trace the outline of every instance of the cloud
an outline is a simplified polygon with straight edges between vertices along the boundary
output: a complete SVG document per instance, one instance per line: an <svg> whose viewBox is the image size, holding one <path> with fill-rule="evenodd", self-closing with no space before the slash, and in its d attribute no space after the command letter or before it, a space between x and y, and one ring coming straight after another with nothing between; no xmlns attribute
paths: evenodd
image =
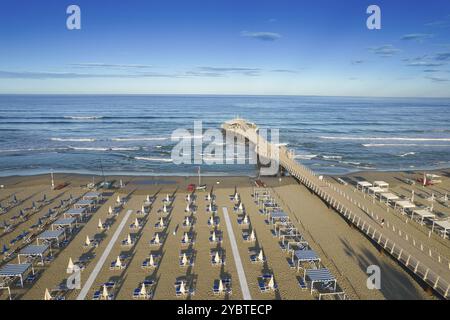
<svg viewBox="0 0 450 320"><path fill-rule="evenodd" d="M445 52L443 53L437 53L435 56L435 60L440 61L450 61L450 52Z"/></svg>
<svg viewBox="0 0 450 320"><path fill-rule="evenodd" d="M433 69L426 69L422 71L425 73L432 73L439 72L439 70Z"/></svg>
<svg viewBox="0 0 450 320"><path fill-rule="evenodd" d="M259 75L262 70L258 68L235 67L219 67L204 66L196 68L202 72L221 74L221 75L230 74L239 74L249 76L255 76Z"/></svg>
<svg viewBox="0 0 450 320"><path fill-rule="evenodd" d="M401 37L401 40L407 41L411 41L412 40L421 42L422 41L426 39L432 38L433 36L432 34L418 33L415 33L411 34L407 34Z"/></svg>
<svg viewBox="0 0 450 320"><path fill-rule="evenodd" d="M84 68L109 68L130 69L146 69L154 67L152 65L132 64L117 64L97 63L73 63L75 64L70 64L70 66Z"/></svg>
<svg viewBox="0 0 450 320"><path fill-rule="evenodd" d="M430 80L434 82L446 82L450 81L450 79L439 77L427 76L429 77L425 77L425 78Z"/></svg>
<svg viewBox="0 0 450 320"><path fill-rule="evenodd" d="M355 65L362 64L366 61L362 60L354 60L350 62L352 63L350 64Z"/></svg>
<svg viewBox="0 0 450 320"><path fill-rule="evenodd" d="M270 70L270 72L279 73L298 73L298 71L297 70L285 69L272 69L274 70Z"/></svg>
<svg viewBox="0 0 450 320"><path fill-rule="evenodd" d="M427 68L434 67L438 67L443 65L443 63L434 62L424 61L415 61L407 64L407 66L416 67L429 67Z"/></svg>
<svg viewBox="0 0 450 320"><path fill-rule="evenodd" d="M396 48L392 45L382 45L384 46L372 47L368 49L373 53L382 57L390 57L397 53L398 53L402 50Z"/></svg>
<svg viewBox="0 0 450 320"><path fill-rule="evenodd" d="M273 32L254 32L242 31L241 34L241 36L246 37L248 37L263 41L273 41L277 40L282 37L281 36L280 34Z"/></svg>
<svg viewBox="0 0 450 320"><path fill-rule="evenodd" d="M84 73L62 72L39 72L17 71L0 71L0 78L5 79L37 79L41 80L46 79L69 79L92 78L153 78L158 77L175 78L180 76L175 74L151 73L144 73L124 74L90 73Z"/></svg>

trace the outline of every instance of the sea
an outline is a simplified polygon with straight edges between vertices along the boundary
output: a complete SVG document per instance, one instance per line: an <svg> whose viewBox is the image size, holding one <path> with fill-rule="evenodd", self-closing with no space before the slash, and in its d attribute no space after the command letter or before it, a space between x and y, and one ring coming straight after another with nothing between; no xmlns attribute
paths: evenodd
<svg viewBox="0 0 450 320"><path fill-rule="evenodd" d="M193 133L194 121L202 121L203 129L219 128L223 122L239 116L270 130L279 129L279 143L294 151L296 159L319 174L344 174L359 171L428 170L450 167L450 99L438 98L376 98L297 96L230 96L208 95L0 95L0 176L27 175L56 172L117 175L192 176L198 174L198 166L202 175L257 175L258 171L250 154L237 152L231 155L241 160L239 164L176 164L171 157L172 151L179 141L172 139L175 129L185 129Z"/></svg>

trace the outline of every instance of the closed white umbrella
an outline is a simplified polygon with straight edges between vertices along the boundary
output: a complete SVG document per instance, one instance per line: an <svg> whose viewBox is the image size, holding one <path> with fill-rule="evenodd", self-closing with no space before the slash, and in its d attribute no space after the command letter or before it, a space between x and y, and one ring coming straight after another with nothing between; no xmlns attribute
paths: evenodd
<svg viewBox="0 0 450 320"><path fill-rule="evenodd" d="M70 274L73 273L74 269L74 265L72 260L70 256L66 272Z"/></svg>
<svg viewBox="0 0 450 320"><path fill-rule="evenodd" d="M140 224L139 226L139 222L138 218L136 218L134 224L136 228L139 228Z"/></svg>
<svg viewBox="0 0 450 320"><path fill-rule="evenodd" d="M88 246L91 244L91 240L90 240L89 236L86 236L85 245Z"/></svg>
<svg viewBox="0 0 450 320"><path fill-rule="evenodd" d="M164 227L164 220L161 216L160 219L159 223L161 228Z"/></svg>
<svg viewBox="0 0 450 320"><path fill-rule="evenodd" d="M140 295L145 296L147 294L145 285L146 284L142 283L140 291Z"/></svg>
<svg viewBox="0 0 450 320"><path fill-rule="evenodd" d="M166 201L169 202L170 200L170 198L168 194L166 194Z"/></svg>
<svg viewBox="0 0 450 320"><path fill-rule="evenodd" d="M142 213L145 213L145 207L146 206L142 205L141 210Z"/></svg>
<svg viewBox="0 0 450 320"><path fill-rule="evenodd" d="M119 196L118 194L116 202L120 204L121 202L120 194Z"/></svg>
<svg viewBox="0 0 450 320"><path fill-rule="evenodd" d="M150 266L155 266L153 255L154 254L150 254L149 263Z"/></svg>
<svg viewBox="0 0 450 320"><path fill-rule="evenodd" d="M190 203L187 203L185 211L188 212L190 211Z"/></svg>
<svg viewBox="0 0 450 320"><path fill-rule="evenodd" d="M113 210L111 206L109 206L108 213L111 214L113 213Z"/></svg>
<svg viewBox="0 0 450 320"><path fill-rule="evenodd" d="M190 194L187 194L187 198L186 198L189 203L190 201Z"/></svg>
<svg viewBox="0 0 450 320"><path fill-rule="evenodd" d="M128 245L131 245L132 243L131 236L132 235L128 234L127 239L127 241L126 241Z"/></svg>
<svg viewBox="0 0 450 320"><path fill-rule="evenodd" d="M185 222L186 226L190 226L190 221L189 217L186 217Z"/></svg>
<svg viewBox="0 0 450 320"><path fill-rule="evenodd" d="M213 231L212 236L212 242L216 242L216 235L215 231Z"/></svg>
<svg viewBox="0 0 450 320"><path fill-rule="evenodd" d="M185 267L187 265L188 261L187 257L185 253L183 253L182 259L182 263Z"/></svg>
<svg viewBox="0 0 450 320"><path fill-rule="evenodd" d="M185 243L188 243L189 241L189 237L187 233L184 233L184 238L183 238Z"/></svg>
<svg viewBox="0 0 450 320"><path fill-rule="evenodd" d="M224 290L224 288L222 279L220 279L219 282L218 290L221 294Z"/></svg>
<svg viewBox="0 0 450 320"><path fill-rule="evenodd" d="M146 202L150 202L150 197L148 194L146 197Z"/></svg>
<svg viewBox="0 0 450 320"><path fill-rule="evenodd" d="M52 300L52 296L50 294L48 289L46 287L44 295L44 300L49 301L47 300Z"/></svg>
<svg viewBox="0 0 450 320"><path fill-rule="evenodd" d="M108 300L109 295L108 290L106 285L103 285L102 298L106 300L107 298Z"/></svg>
<svg viewBox="0 0 450 320"><path fill-rule="evenodd" d="M98 227L99 229L103 229L103 225L101 219L99 219L98 223Z"/></svg>
<svg viewBox="0 0 450 320"><path fill-rule="evenodd" d="M263 261L264 259L264 257L262 249L261 249L259 253L258 258L259 261Z"/></svg>
<svg viewBox="0 0 450 320"><path fill-rule="evenodd" d="M184 295L186 291L184 282L182 281L181 281L179 289L180 293Z"/></svg>
<svg viewBox="0 0 450 320"><path fill-rule="evenodd" d="M209 222L211 226L214 225L214 220L213 216L210 216Z"/></svg>
<svg viewBox="0 0 450 320"><path fill-rule="evenodd" d="M415 192L416 191L412 190L411 202L413 203L414 201Z"/></svg>
<svg viewBox="0 0 450 320"><path fill-rule="evenodd" d="M239 195L236 191L234 198L237 202L239 199Z"/></svg>
<svg viewBox="0 0 450 320"><path fill-rule="evenodd" d="M155 236L155 241L153 241L157 244L161 243L160 242L159 234L157 233Z"/></svg>
<svg viewBox="0 0 450 320"><path fill-rule="evenodd" d="M248 217L249 216L245 215L243 221L244 224L247 224L248 222Z"/></svg>
<svg viewBox="0 0 450 320"><path fill-rule="evenodd" d="M121 267L122 266L122 262L121 261L120 256L117 256L116 262L115 265L117 267Z"/></svg>
<svg viewBox="0 0 450 320"><path fill-rule="evenodd" d="M243 211L241 210L243 210L243 205L241 201L239 205L239 210Z"/></svg>
<svg viewBox="0 0 450 320"><path fill-rule="evenodd" d="M211 201L211 193L208 193L207 198L208 201Z"/></svg>
<svg viewBox="0 0 450 320"><path fill-rule="evenodd" d="M254 230L253 229L250 235L250 240L253 241L256 239L255 236Z"/></svg>
<svg viewBox="0 0 450 320"><path fill-rule="evenodd" d="M268 286L269 288L273 290L274 288L274 284L275 286L274 282L274 278L273 275L272 275L269 281Z"/></svg>
<svg viewBox="0 0 450 320"><path fill-rule="evenodd" d="M212 205L210 202L209 207L209 211L212 212Z"/></svg>
<svg viewBox="0 0 450 320"><path fill-rule="evenodd" d="M163 206L163 212L166 213L167 213L167 208L165 203Z"/></svg>
<svg viewBox="0 0 450 320"><path fill-rule="evenodd" d="M218 251L216 251L214 259L215 263L218 264L220 263L220 257Z"/></svg>

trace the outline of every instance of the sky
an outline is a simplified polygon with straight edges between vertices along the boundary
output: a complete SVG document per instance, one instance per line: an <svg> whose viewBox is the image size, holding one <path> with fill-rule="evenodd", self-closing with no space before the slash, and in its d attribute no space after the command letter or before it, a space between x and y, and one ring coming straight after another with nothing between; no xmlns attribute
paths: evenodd
<svg viewBox="0 0 450 320"><path fill-rule="evenodd" d="M61 94L201 94L280 95L367 96L398 97L450 97L450 0L421 1L403 0L319 0L311 1L219 0L165 1L143 0L113 1L93 0L43 0L37 1L15 0L2 0L0 14L0 93ZM81 8L81 30L70 30L66 27L67 7L74 4ZM381 10L381 30L369 30L366 25L368 5L377 4Z"/></svg>

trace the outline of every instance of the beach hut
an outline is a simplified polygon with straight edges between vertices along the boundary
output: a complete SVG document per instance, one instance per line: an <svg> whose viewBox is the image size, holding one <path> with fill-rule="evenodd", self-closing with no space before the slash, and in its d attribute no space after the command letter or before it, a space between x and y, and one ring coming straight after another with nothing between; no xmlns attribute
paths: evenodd
<svg viewBox="0 0 450 320"><path fill-rule="evenodd" d="M411 219L414 219L415 214L416 215L419 217L420 223L421 224L423 225L424 221L424 219L433 219L436 217L435 214L432 213L432 210L420 209L419 210L415 210L411 211Z"/></svg>
<svg viewBox="0 0 450 320"><path fill-rule="evenodd" d="M366 189L373 186L372 183L371 183L367 181L358 181L357 184L357 190L362 189L360 190L364 192L365 190Z"/></svg>
<svg viewBox="0 0 450 320"><path fill-rule="evenodd" d="M44 296L44 300L47 301L52 300L52 297L49 292L48 288L46 288L45 291Z"/></svg>
<svg viewBox="0 0 450 320"><path fill-rule="evenodd" d="M382 189L387 190L389 188L389 184L387 182L383 181L374 181L373 185L376 187L378 187Z"/></svg>
<svg viewBox="0 0 450 320"><path fill-rule="evenodd" d="M450 221L448 220L435 220L437 221L433 221L432 230L433 232L434 230L436 225L441 229L441 233L443 238L445 239L447 236L447 234L450 229Z"/></svg>

